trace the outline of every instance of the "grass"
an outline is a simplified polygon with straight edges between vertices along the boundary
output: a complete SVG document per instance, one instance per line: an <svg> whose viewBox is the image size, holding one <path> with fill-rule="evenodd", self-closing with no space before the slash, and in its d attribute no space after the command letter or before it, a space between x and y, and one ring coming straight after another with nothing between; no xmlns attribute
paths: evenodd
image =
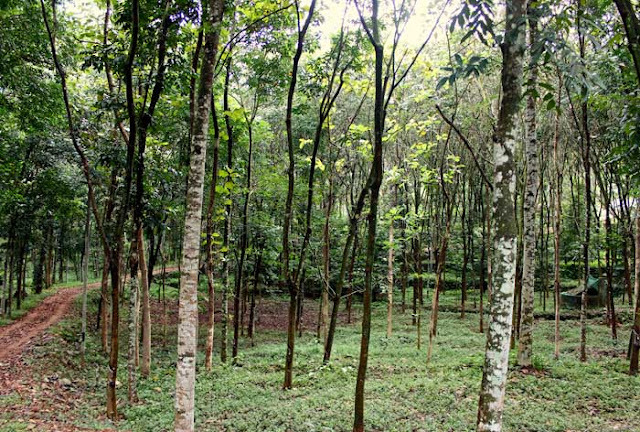
<svg viewBox="0 0 640 432"><path fill-rule="evenodd" d="M203 353L199 352L196 394L196 430L201 431L296 431L351 431L354 392L360 341L360 328L359 324L339 327L331 364L322 365L322 347L310 333L297 340L294 385L291 391L281 391L286 338L283 332L259 330L254 348L242 339L238 366L224 365L215 360L211 373L202 369ZM385 337L385 303L374 303L372 338L366 389L366 430L371 431L474 431L485 338L477 330L478 314L469 314L462 320L457 313L440 312L439 330L431 363L426 365L427 311L423 320L423 347L418 351L416 332L409 313L395 312L393 337ZM590 320L588 336L589 362L578 362L579 322L561 321L562 346L560 360L553 360L553 321L536 321L534 337L534 372L526 374L513 369L509 378L504 419L504 431L637 431L640 423L640 378L628 376L624 355L629 328L627 323L619 329L621 340L616 343L610 339L608 328L596 320ZM77 341L79 320L71 319L60 324L56 330L68 344L49 343L39 348L31 365L36 371L43 363L38 358L47 358L47 364L56 364L56 359L64 359L58 366L60 376L68 377L83 390L75 409L60 414L81 427L115 427L103 417L105 368L106 360L99 350L95 335L89 338L87 364L83 367L69 352ZM124 418L115 425L119 430L154 431L172 430L175 380L175 326L169 327L169 342L166 349L160 345L161 326L155 326L154 333L153 367L150 379L139 381L140 405L126 404L126 359L122 357L119 378L120 409ZM95 314L96 293L92 292L90 306ZM123 333L121 352L126 352L126 337ZM360 314L359 303L355 304L357 318ZM201 329L201 347L206 329Z"/></svg>

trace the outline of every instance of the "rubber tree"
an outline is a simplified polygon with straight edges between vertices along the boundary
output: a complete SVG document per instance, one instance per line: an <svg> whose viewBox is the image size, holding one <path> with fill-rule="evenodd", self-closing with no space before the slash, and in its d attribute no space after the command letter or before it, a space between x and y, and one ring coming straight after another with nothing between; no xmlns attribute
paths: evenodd
<svg viewBox="0 0 640 432"><path fill-rule="evenodd" d="M194 132L191 141L186 210L185 215L181 265L176 377L175 421L174 425L175 431L193 431L195 420L195 387L198 314L198 282L201 230L206 154L208 140L211 98L220 32L225 3L221 0L210 0L203 4L203 17L204 45L202 66L200 71Z"/></svg>
<svg viewBox="0 0 640 432"><path fill-rule="evenodd" d="M514 292L516 261L516 220L514 211L515 173L514 153L517 129L516 122L518 117L522 83L523 65L526 0L512 0L506 2L506 31L501 47L503 59L501 77L502 97L493 147L494 172L492 208L491 210L494 229L493 238L494 246L492 270L492 285L490 317L477 420L477 431L502 431L502 418L507 377L514 297Z"/></svg>
<svg viewBox="0 0 640 432"><path fill-rule="evenodd" d="M301 11L297 2L295 3L298 28L296 49L293 59L291 75L287 97L286 114L285 122L288 157L289 164L287 169L288 185L285 207L282 243L282 279L286 285L290 298L288 310L287 343L287 348L285 360L285 372L283 388L288 389L292 388L293 367L295 344L295 331L298 297L297 280L301 275L290 272L290 234L293 215L293 200L295 181L295 168L294 145L292 124L293 102L298 76L299 63L303 52L305 37L314 15L316 0L312 0L307 16L302 23L301 18Z"/></svg>
<svg viewBox="0 0 640 432"><path fill-rule="evenodd" d="M536 209L539 181L539 169L537 131L536 120L537 114L535 93L537 85L538 70L536 49L538 34L538 12L534 3L529 3L528 8L529 42L530 52L528 86L525 114L526 129L525 150L526 174L526 183L524 195L523 247L522 289L521 294L522 303L518 350L518 364L523 367L529 367L532 363L533 336L536 256Z"/></svg>

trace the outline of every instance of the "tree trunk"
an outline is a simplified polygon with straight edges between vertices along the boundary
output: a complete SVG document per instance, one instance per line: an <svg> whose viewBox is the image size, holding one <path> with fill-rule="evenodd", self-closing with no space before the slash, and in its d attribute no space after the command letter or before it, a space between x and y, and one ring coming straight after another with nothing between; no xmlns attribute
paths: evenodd
<svg viewBox="0 0 640 432"><path fill-rule="evenodd" d="M207 337L205 347L205 367L207 371L211 371L212 365L214 337L215 319L215 297L214 272L213 249L213 222L215 207L216 195L216 188L218 177L219 150L220 134L216 111L215 102L213 95L211 96L211 113L214 131L213 147L212 176L209 195L209 200L206 218L206 272L208 292L208 298L207 305L208 309L207 322Z"/></svg>
<svg viewBox="0 0 640 432"><path fill-rule="evenodd" d="M354 421L353 432L364 432L364 390L367 370L371 324L371 305L373 270L375 255L375 245L377 226L377 218L380 188L383 176L383 138L385 119L385 109L384 105L385 91L383 84L384 47L380 39L378 24L378 0L372 0L372 30L368 34L375 51L375 83L373 158L370 174L370 209L368 217L368 225L365 270L365 282L363 300L363 310L361 344L355 394ZM361 15L361 20L364 26L365 20Z"/></svg>
<svg viewBox="0 0 640 432"><path fill-rule="evenodd" d="M502 80L503 93L494 144L494 189L492 210L494 227L493 277L491 299L491 314L481 388L477 421L477 431L502 431L502 417L507 377L513 306L516 242L516 222L513 210L513 192L515 188L515 168L514 157L516 130L516 120L518 116L522 82L522 61L525 44L524 36L525 30L524 21L526 2L522 0L513 0L506 5L506 35L501 46L503 55Z"/></svg>
<svg viewBox="0 0 640 432"><path fill-rule="evenodd" d="M560 293L561 288L560 283L560 244L562 208L562 185L563 181L562 170L559 153L559 135L560 113L556 111L554 123L554 131L553 152L555 176L555 186L554 219L554 292L555 314L554 337L554 357L558 361L560 352L560 308L561 304ZM557 103L559 107L562 96L562 75L558 74L558 90Z"/></svg>
<svg viewBox="0 0 640 432"><path fill-rule="evenodd" d="M635 249L634 284L635 302L633 327L631 333L631 344L630 367L630 374L634 376L638 374L638 370L640 354L640 214L637 214L635 222L636 227L635 236Z"/></svg>
<svg viewBox="0 0 640 432"><path fill-rule="evenodd" d="M530 367L532 362L535 286L536 254L536 214L537 194L539 183L538 149L536 115L536 99L532 93L536 91L538 71L536 59L538 27L537 23L538 17L534 6L529 2L528 13L530 55L528 89L525 115L526 119L527 138L525 142L526 176L526 186L524 199L523 254L523 260L521 302L521 315L518 352L518 364L522 367Z"/></svg>
<svg viewBox="0 0 640 432"><path fill-rule="evenodd" d="M386 335L388 339L392 336L393 300L394 278L394 260L395 256L394 241L394 218L392 213L389 223L388 238L387 274L387 326ZM395 209L397 198L397 185L394 185L394 201L391 207Z"/></svg>
<svg viewBox="0 0 640 432"><path fill-rule="evenodd" d="M432 300L432 307L429 332L429 342L427 354L427 364L430 362L432 353L433 345L437 332L437 328L439 301L439 296L442 289L448 243L450 234L452 204L448 203L446 227L441 240L436 267L436 279L434 287L434 292Z"/></svg>
<svg viewBox="0 0 640 432"><path fill-rule="evenodd" d="M633 59L638 82L640 83L640 21L631 0L613 0L617 7L623 23L627 37L628 47Z"/></svg>
<svg viewBox="0 0 640 432"><path fill-rule="evenodd" d="M587 88L583 85L582 90L582 96L583 100L581 112L581 146L585 180L585 220L583 250L583 256L584 274L583 272L584 284L581 299L580 324L580 360L585 363L587 359L586 352L586 340L587 324L586 320L587 298L588 282L590 274L590 256L589 252L591 223L591 168L590 163L591 141L588 122ZM583 60L585 56L585 37L581 24L584 13L582 8L584 0L578 2L577 20L578 34L580 49L580 58Z"/></svg>
<svg viewBox="0 0 640 432"><path fill-rule="evenodd" d="M128 349L128 400L131 405L138 401L137 390L136 357L136 348L138 344L137 332L138 318L138 297L139 289L137 273L129 278L129 306L128 329L129 334ZM134 243L131 247L136 247Z"/></svg>
<svg viewBox="0 0 640 432"><path fill-rule="evenodd" d="M288 187L285 207L282 246L282 257L283 263L282 278L287 287L290 297L288 316L287 343L283 389L291 389L292 385L293 367L295 344L295 334L297 303L299 294L296 279L302 277L299 273L291 275L290 268L290 243L289 238L293 213L293 204L295 172L294 143L292 124L293 101L298 75L299 62L303 51L305 37L314 14L316 1L312 0L305 23L300 28L300 11L296 3L296 9L298 24L298 29L296 50L293 59L291 78L288 89L285 122L289 165L287 170L288 180ZM315 164L311 163L312 170ZM299 262L303 264L303 258Z"/></svg>
<svg viewBox="0 0 640 432"><path fill-rule="evenodd" d="M324 280L322 294L321 321L321 329L323 345L326 346L328 337L329 315L329 301L330 281L331 277L330 272L330 220L333 202L333 173L330 173L329 186L329 195L327 199L326 208L325 223L323 231L323 266Z"/></svg>
<svg viewBox="0 0 640 432"><path fill-rule="evenodd" d="M211 105L211 94L220 30L225 3L220 0L210 0L205 11L203 22L205 33L205 41L203 62L200 74L194 132L191 142L190 159L181 264L178 336L178 351L176 371L175 432L194 431L195 387L198 316L197 302L201 221L203 202L203 192L209 120Z"/></svg>
<svg viewBox="0 0 640 432"><path fill-rule="evenodd" d="M46 238L46 233L39 243L38 250L35 257L33 261L33 289L36 294L40 294L45 287L45 276L44 272L46 259L47 255Z"/></svg>
<svg viewBox="0 0 640 432"><path fill-rule="evenodd" d="M253 287L250 294L250 301L249 320L247 332L249 338L250 338L252 346L254 345L254 339L256 327L256 298L259 282L259 277L262 259L263 251L263 246L261 245L257 260L255 264L254 274Z"/></svg>
<svg viewBox="0 0 640 432"><path fill-rule="evenodd" d="M138 233L138 248L139 260L141 293L142 301L142 361L140 370L143 377L148 377L150 372L151 354L151 335L150 300L149 287L150 276L147 272L148 269L146 263L143 230L139 228Z"/></svg>
<svg viewBox="0 0 640 432"><path fill-rule="evenodd" d="M83 279L82 304L82 314L81 347L81 358L83 365L85 361L86 342L87 324L87 301L88 279L89 266L90 244L90 234L91 236L90 225L91 222L90 215L91 210L89 205L87 205L87 210L85 224L85 231L84 254L82 277Z"/></svg>

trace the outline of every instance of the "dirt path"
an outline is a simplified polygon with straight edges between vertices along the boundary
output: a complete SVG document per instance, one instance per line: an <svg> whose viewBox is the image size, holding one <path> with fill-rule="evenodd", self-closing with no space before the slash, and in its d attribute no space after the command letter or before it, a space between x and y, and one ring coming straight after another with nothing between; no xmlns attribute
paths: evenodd
<svg viewBox="0 0 640 432"><path fill-rule="evenodd" d="M0 364L18 357L32 340L43 333L51 326L57 323L69 312L74 301L82 292L82 286L74 286L67 288L61 289L54 294L46 298L43 302L16 321L6 326L0 327ZM100 286L100 282L89 284L89 289L93 289Z"/></svg>
<svg viewBox="0 0 640 432"><path fill-rule="evenodd" d="M40 304L25 315L7 326L0 327L0 366L18 358L23 352L30 342L45 332L48 328L57 323L69 313L76 298L82 294L82 285L62 289L47 298ZM88 285L89 290L100 287L100 281ZM168 272L176 271L178 267L165 269ZM153 274L161 274L160 270Z"/></svg>

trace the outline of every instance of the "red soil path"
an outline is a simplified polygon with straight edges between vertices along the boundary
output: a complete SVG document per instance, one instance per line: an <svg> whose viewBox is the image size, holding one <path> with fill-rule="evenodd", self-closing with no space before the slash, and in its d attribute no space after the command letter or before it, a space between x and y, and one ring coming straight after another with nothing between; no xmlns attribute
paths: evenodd
<svg viewBox="0 0 640 432"><path fill-rule="evenodd" d="M82 285L62 289L47 298L40 304L18 320L6 326L0 327L0 368L3 363L10 362L20 356L31 341L45 332L48 328L57 323L68 314L75 300L83 291ZM94 289L100 286L99 281L88 285L88 289ZM178 269L177 268L166 268L167 273Z"/></svg>

